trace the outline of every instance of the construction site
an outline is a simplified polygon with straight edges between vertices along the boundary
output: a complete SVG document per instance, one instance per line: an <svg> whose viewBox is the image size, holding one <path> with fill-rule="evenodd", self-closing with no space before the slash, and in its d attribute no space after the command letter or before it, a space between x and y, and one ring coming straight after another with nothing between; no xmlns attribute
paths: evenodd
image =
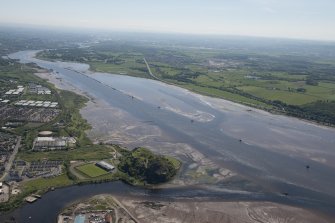
<svg viewBox="0 0 335 223"><path fill-rule="evenodd" d="M58 223L113 223L117 222L124 223L137 223L138 221L115 197L108 195L97 195L79 203L74 204L64 210L58 217Z"/></svg>

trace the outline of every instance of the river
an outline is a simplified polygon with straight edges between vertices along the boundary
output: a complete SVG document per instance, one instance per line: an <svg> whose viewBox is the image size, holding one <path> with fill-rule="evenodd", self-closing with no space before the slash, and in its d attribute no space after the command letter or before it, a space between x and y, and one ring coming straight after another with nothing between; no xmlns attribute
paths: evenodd
<svg viewBox="0 0 335 223"><path fill-rule="evenodd" d="M41 216L55 216L65 204L88 195L98 194L103 192L118 193L130 193L140 196L148 195L164 199L168 197L180 198L189 197L200 197L212 199L231 199L262 200L278 202L317 209L328 213L335 212L335 145L335 130L293 118L271 114L220 99L216 99L195 94L181 88L169 85L153 80L120 75L90 72L88 65L84 64L64 62L53 62L45 61L34 58L36 51L22 51L8 56L23 63L35 63L43 68L52 69L54 75L92 97L103 101L112 107L125 112L130 117L155 127L165 135L165 140L172 144L186 144L198 151L217 168L226 168L237 174L239 180L218 182L213 185L202 183L202 187L178 187L178 189L162 189L152 192L123 185L122 183L111 183L100 185L87 185L80 187L71 187L57 190L49 193L33 205L26 205L14 212L25 220L29 215L35 219ZM39 211L46 206L50 208L44 212ZM152 141L159 145L157 138L153 137ZM287 192L290 196L281 196ZM306 164L312 168L306 169Z"/></svg>

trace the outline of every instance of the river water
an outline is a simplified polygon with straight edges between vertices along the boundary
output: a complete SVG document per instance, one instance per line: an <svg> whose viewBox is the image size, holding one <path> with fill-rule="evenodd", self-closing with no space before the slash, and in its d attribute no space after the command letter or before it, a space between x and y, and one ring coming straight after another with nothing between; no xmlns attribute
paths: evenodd
<svg viewBox="0 0 335 223"><path fill-rule="evenodd" d="M194 148L218 166L223 168L227 168L236 173L243 180L233 183L219 183L210 188L183 187L172 189L162 189L155 191L150 191L127 186L119 182L96 185L77 186L61 189L48 193L40 200L34 204L24 206L14 212L16 216L21 216L22 222L29 222L29 215L33 219L50 216L54 219L60 209L70 202L88 195L98 194L103 192L132 194L136 196L149 196L157 199L186 198L200 197L204 199L243 200L257 200L272 201L316 209L330 213L335 211L335 130L288 117L270 114L226 101L221 99L215 99L195 94L180 88L152 80L126 76L101 73L88 72L89 66L85 64L45 61L34 58L36 51L22 51L8 56L24 63L32 62L44 68L53 70L56 76L71 84L82 91L86 92L93 98L97 98L141 121L150 123L169 136L170 143L184 143ZM286 192L290 196L281 196ZM311 167L307 171L306 164Z"/></svg>

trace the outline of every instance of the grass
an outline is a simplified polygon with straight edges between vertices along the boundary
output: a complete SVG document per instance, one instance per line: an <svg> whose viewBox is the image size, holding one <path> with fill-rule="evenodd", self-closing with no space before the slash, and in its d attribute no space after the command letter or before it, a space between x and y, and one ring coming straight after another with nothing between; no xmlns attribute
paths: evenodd
<svg viewBox="0 0 335 223"><path fill-rule="evenodd" d="M98 177L103 175L108 174L108 172L99 167L94 164L90 163L91 164L86 164L76 167L76 169L80 171L82 173L92 178Z"/></svg>
<svg viewBox="0 0 335 223"><path fill-rule="evenodd" d="M43 192L49 188L53 187L55 188L64 186L68 186L73 184L73 181L70 180L67 175L64 174L57 177L47 179L41 178L35 180L31 180L23 183L21 186L23 189L23 190L32 192L39 191Z"/></svg>
<svg viewBox="0 0 335 223"><path fill-rule="evenodd" d="M259 101L248 98L240 95L225 91L217 89L207 87L203 87L190 84L185 84L187 85L180 85L183 87L187 89L200 94L209 96L214 97L221 98L240 103L248 105L251 105L262 108L271 108L271 106Z"/></svg>
<svg viewBox="0 0 335 223"><path fill-rule="evenodd" d="M113 148L101 145L89 145L87 146L86 146L71 150L54 151L38 152L26 151L22 151L18 153L17 159L21 159L25 160L29 162L36 160L50 159L51 160L62 160L66 161L79 160L90 161L106 159L110 158L110 152L114 152Z"/></svg>
<svg viewBox="0 0 335 223"><path fill-rule="evenodd" d="M290 92L286 90L282 90L270 89L261 87L249 86L244 86L239 88L245 92L249 93L258 97L264 98L270 100L279 100L286 103L287 104L297 105L301 105L310 103L319 99L318 97L304 93Z"/></svg>
<svg viewBox="0 0 335 223"><path fill-rule="evenodd" d="M140 58L136 57L133 59L126 59L125 63L119 64L121 65L115 64L108 64L103 62L99 62L93 61L95 62L89 62L91 69L98 72L103 72L115 74L124 74L139 77L151 77L147 74L146 70L146 66L143 64L136 62L136 59L142 60L144 58Z"/></svg>

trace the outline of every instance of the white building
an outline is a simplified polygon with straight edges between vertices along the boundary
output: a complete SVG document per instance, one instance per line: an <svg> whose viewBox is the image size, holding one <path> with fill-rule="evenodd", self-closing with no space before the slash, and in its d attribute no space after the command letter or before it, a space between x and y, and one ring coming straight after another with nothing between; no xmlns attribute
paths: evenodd
<svg viewBox="0 0 335 223"><path fill-rule="evenodd" d="M97 166L107 171L112 171L116 168L114 166L104 161L99 161L101 162L97 162L96 165Z"/></svg>

